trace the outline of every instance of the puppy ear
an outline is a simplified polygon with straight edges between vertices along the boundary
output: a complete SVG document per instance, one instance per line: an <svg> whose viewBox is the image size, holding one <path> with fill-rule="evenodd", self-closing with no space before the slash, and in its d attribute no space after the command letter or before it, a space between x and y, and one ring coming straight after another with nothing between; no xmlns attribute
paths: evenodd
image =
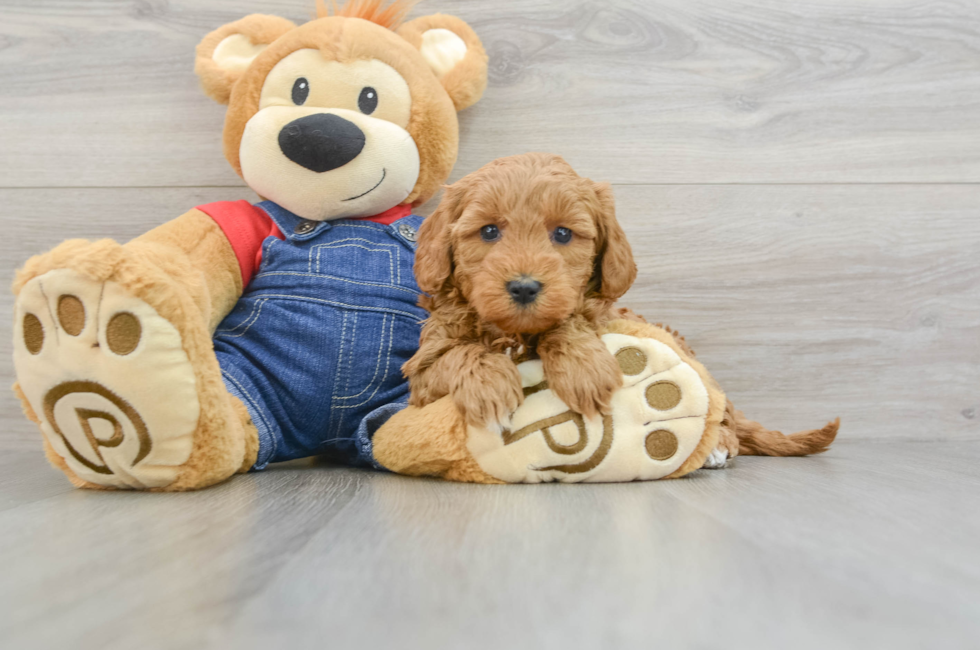
<svg viewBox="0 0 980 650"><path fill-rule="evenodd" d="M486 88L488 59L481 42L471 27L457 17L437 14L414 19L398 28L397 33L418 49L452 100L457 111L465 109L478 101Z"/></svg>
<svg viewBox="0 0 980 650"><path fill-rule="evenodd" d="M274 16L255 14L225 25L210 33L197 45L196 52L195 71L206 94L220 104L228 104L232 87L262 50L282 35L296 27L291 21Z"/></svg>
<svg viewBox="0 0 980 650"><path fill-rule="evenodd" d="M466 191L463 179L452 185L445 187L445 194L434 212L423 221L418 233L418 243L414 268L417 283L422 291L430 295L434 295L440 293L453 272L451 237L451 228L462 213Z"/></svg>
<svg viewBox="0 0 980 650"><path fill-rule="evenodd" d="M598 207L596 218L599 234L597 255L595 261L594 284L596 293L603 299L614 302L624 295L636 278L637 270L629 243L615 215L615 205L611 187L605 183L593 183L593 189L597 199Z"/></svg>

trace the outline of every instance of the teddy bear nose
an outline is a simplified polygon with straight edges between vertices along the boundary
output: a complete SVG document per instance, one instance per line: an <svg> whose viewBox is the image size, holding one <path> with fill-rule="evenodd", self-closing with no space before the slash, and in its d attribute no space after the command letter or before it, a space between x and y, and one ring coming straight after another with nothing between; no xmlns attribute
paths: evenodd
<svg viewBox="0 0 980 650"><path fill-rule="evenodd" d="M525 276L517 280L509 281L506 285L507 290L511 297L512 301L520 305L525 306L534 302L537 298L542 287L541 283L531 278Z"/></svg>
<svg viewBox="0 0 980 650"><path fill-rule="evenodd" d="M280 149L287 158L303 167L319 173L325 172L341 167L357 157L365 145L365 134L352 122L334 114L320 113L297 119L285 125L281 130L278 137Z"/></svg>

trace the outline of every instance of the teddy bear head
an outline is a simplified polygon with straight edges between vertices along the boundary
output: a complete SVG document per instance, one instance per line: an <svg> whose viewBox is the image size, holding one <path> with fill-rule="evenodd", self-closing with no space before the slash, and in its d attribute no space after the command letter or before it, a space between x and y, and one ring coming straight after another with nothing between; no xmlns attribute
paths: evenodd
<svg viewBox="0 0 980 650"><path fill-rule="evenodd" d="M383 0L352 0L330 13L318 2L318 18L299 26L283 18L254 14L215 30L198 45L195 69L208 96L228 106L224 130L224 156L255 192L301 217L317 221L377 215L398 205L418 206L430 198L448 177L456 159L458 143L457 112L478 101L486 85L487 57L475 32L459 18L436 14L400 23L414 2L398 0L386 6Z"/></svg>

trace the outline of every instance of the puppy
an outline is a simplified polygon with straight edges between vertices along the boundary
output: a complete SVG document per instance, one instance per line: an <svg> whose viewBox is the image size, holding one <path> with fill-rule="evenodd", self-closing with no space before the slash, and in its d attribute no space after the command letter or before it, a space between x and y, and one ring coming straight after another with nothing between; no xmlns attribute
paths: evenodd
<svg viewBox="0 0 980 650"><path fill-rule="evenodd" d="M448 187L438 209L420 226L415 265L416 280L426 294L420 304L432 314L423 327L419 351L402 367L411 387L411 403L420 407L449 394L471 424L504 423L524 399L514 355L540 358L551 389L573 410L589 417L608 412L613 392L622 385L622 370L596 334L599 326L618 316L612 306L634 282L636 269L629 243L616 219L611 187L578 176L561 157L544 154L529 154L496 160Z"/></svg>

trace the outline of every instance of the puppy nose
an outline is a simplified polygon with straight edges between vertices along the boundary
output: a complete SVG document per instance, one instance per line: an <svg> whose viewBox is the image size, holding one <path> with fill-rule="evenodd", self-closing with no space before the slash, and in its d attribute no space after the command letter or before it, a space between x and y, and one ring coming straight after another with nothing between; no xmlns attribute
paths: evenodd
<svg viewBox="0 0 980 650"><path fill-rule="evenodd" d="M510 281L505 285L512 299L512 301L520 305L527 305L533 303L537 298L542 287L542 283L527 277L523 277L519 279Z"/></svg>
<svg viewBox="0 0 980 650"><path fill-rule="evenodd" d="M285 125L280 132L278 138L280 149L287 158L303 167L319 173L325 172L341 167L357 157L365 146L365 134L353 123L335 114L321 113L297 119Z"/></svg>

